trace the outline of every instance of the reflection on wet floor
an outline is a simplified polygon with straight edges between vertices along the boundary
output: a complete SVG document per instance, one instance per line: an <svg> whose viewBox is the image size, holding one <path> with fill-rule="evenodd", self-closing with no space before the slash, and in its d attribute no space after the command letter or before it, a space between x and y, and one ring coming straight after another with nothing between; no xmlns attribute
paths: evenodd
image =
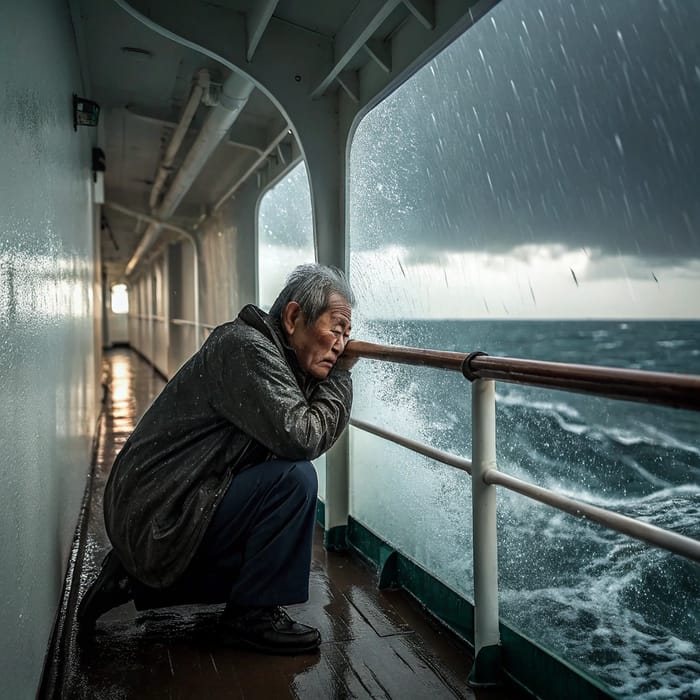
<svg viewBox="0 0 700 700"><path fill-rule="evenodd" d="M74 624L77 595L71 596L63 625L64 633L52 664L48 666L43 695L54 698L209 698L323 698L512 698L520 696L510 689L472 692L465 681L472 662L466 647L448 633L434 626L402 592L381 592L376 589L374 572L349 554L326 552L322 545L322 532L317 528L312 566L309 602L289 609L293 616L320 629L323 642L317 655L290 657L268 656L219 646L214 630L222 606L194 606L137 612L131 603L112 611L99 620L94 638L79 645ZM104 377L108 390L100 436L82 556L76 564L74 579L81 595L95 575L108 546L102 518L102 494L112 462L139 417L165 383L131 350L119 349L106 353Z"/></svg>

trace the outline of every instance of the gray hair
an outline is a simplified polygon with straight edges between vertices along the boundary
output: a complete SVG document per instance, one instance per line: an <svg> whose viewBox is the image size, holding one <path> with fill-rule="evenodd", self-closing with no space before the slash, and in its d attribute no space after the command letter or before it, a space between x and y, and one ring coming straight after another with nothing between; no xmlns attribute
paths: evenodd
<svg viewBox="0 0 700 700"><path fill-rule="evenodd" d="M297 266L287 279L286 284L271 307L269 314L276 319L281 319L282 313L289 302L293 301L298 303L303 314L306 325L312 325L324 312L328 307L330 296L336 293L346 300L351 307L355 305L355 296L345 275L340 269L312 263Z"/></svg>

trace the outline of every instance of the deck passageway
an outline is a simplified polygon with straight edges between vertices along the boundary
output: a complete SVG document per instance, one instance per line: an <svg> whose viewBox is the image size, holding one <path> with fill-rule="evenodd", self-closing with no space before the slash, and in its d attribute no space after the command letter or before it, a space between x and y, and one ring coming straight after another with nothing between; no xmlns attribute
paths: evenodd
<svg viewBox="0 0 700 700"><path fill-rule="evenodd" d="M77 602L96 572L109 546L102 518L102 494L112 462L140 416L165 383L148 364L130 349L118 348L105 353L103 369L106 397L84 527L76 544L69 581L73 581L62 610L56 647L47 671L41 696L45 698L300 698L473 698L492 699L521 697L514 688L473 691L466 683L472 660L465 645L425 617L416 604L401 592L377 591L373 571L352 555L324 551L320 527L314 544L309 601L290 610L300 620L319 627L323 640L319 655L292 657L267 656L219 646L214 633L220 606L187 606L138 613L131 603L109 612L99 620L94 638L80 645L76 636L75 613Z"/></svg>

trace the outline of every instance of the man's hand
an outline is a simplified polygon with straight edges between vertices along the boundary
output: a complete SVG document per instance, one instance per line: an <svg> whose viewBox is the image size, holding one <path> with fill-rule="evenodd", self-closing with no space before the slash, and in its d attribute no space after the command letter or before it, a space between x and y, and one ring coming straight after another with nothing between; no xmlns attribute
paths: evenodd
<svg viewBox="0 0 700 700"><path fill-rule="evenodd" d="M356 356L351 356L344 353L338 358L335 366L340 369L347 370L351 370L356 363L359 358Z"/></svg>

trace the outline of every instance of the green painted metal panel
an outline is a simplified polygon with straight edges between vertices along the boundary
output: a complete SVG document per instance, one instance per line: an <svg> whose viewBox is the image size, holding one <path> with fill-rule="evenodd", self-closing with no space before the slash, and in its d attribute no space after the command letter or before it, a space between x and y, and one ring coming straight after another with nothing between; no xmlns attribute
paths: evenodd
<svg viewBox="0 0 700 700"><path fill-rule="evenodd" d="M498 685L502 670L502 663L501 644L482 647L475 657L468 681L471 686L476 687L485 687Z"/></svg>
<svg viewBox="0 0 700 700"><path fill-rule="evenodd" d="M404 555L394 550L377 535L350 517L348 524L348 541L358 552L373 563L379 568L387 558L387 552L394 553L396 560L396 585L410 593L434 615L473 646L473 605L446 585L438 580Z"/></svg>
<svg viewBox="0 0 700 700"><path fill-rule="evenodd" d="M470 683L480 686L485 678L488 683L497 673L498 665L507 677L534 696L544 700L566 698L570 700L597 700L617 697L599 681L585 674L570 664L502 622L500 626L501 646L482 649L470 676ZM378 581L380 586L399 587L411 594L433 615L439 619L473 647L474 612L472 603L423 569L409 558L394 549L379 536L351 517L345 535L350 546L364 558L376 566L379 574Z"/></svg>
<svg viewBox="0 0 700 700"><path fill-rule="evenodd" d="M538 697L547 699L564 698L568 700L594 700L617 697L599 681L587 675L559 657L505 624L501 623L500 630L503 665L509 677Z"/></svg>

